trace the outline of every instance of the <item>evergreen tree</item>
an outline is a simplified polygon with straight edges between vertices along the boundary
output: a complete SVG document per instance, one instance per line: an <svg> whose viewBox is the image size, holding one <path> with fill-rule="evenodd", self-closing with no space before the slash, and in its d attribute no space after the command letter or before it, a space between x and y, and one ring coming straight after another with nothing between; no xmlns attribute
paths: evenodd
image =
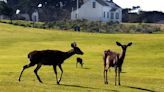
<svg viewBox="0 0 164 92"><path fill-rule="evenodd" d="M12 24L12 16L14 15L14 11L12 7L11 7L6 3L2 1L0 3L0 12L1 14L9 17L11 21Z"/></svg>

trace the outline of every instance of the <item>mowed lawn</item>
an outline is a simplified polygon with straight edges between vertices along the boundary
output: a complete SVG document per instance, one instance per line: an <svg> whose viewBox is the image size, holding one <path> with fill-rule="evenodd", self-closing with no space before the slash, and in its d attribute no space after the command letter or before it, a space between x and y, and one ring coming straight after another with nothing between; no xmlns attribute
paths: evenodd
<svg viewBox="0 0 164 92"><path fill-rule="evenodd" d="M27 28L5 24L0 23L0 92L157 92L164 92L164 34L111 34L89 33L77 32L57 30L47 30L39 29ZM67 51L71 49L70 43L76 41L78 46L85 54L82 56L76 55L66 60L62 65L64 72L62 80L61 85L57 85L55 75L52 66L42 66L38 73L43 81L43 84L39 83L34 73L35 66L25 70L22 76L22 81L18 82L18 78L22 68L24 65L29 63L27 56L28 53L33 50L54 49L65 51ZM133 42L132 46L127 49L127 51L123 66L123 73L121 73L121 86L114 86L114 70L112 67L108 73L109 84L105 86L103 79L103 63L102 56L104 50L109 49L119 52L121 52L121 48L115 44L116 40L126 45L129 42ZM76 67L76 60L77 56L83 58L84 62L84 68ZM58 73L60 74L59 68Z"/></svg>

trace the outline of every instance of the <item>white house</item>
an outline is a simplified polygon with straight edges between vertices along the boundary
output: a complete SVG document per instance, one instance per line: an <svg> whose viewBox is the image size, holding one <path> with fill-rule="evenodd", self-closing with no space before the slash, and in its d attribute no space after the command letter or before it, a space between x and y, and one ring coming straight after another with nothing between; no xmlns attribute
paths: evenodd
<svg viewBox="0 0 164 92"><path fill-rule="evenodd" d="M38 22L39 20L39 14L37 10L36 10L32 13L31 18L32 16L32 21L34 22Z"/></svg>
<svg viewBox="0 0 164 92"><path fill-rule="evenodd" d="M113 0L87 0L80 8L72 11L71 14L71 18L72 20L79 19L85 19L93 21L99 21L106 22L110 21L117 22L122 22L122 8L115 3L114 4Z"/></svg>

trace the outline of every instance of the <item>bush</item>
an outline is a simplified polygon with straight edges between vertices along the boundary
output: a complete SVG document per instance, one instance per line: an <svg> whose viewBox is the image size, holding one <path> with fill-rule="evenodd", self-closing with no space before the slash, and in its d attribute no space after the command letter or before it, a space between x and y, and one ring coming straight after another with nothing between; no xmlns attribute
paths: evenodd
<svg viewBox="0 0 164 92"><path fill-rule="evenodd" d="M82 20L73 20L75 21L67 20L51 22L35 22L19 20L13 20L13 24L16 25L27 27L44 28L44 29L46 28L66 30L71 30L76 26L80 26L81 31L89 32L93 32L110 33L152 33L157 32L161 30L159 26L157 26L149 24L122 24L111 22L103 23L105 22L97 21L89 21L84 19ZM10 23L10 21L8 20L1 20L0 22L6 23Z"/></svg>
<svg viewBox="0 0 164 92"><path fill-rule="evenodd" d="M138 25L138 27L136 29L137 32L146 33L151 33L160 31L160 27L148 25L146 24L140 24L142 25Z"/></svg>

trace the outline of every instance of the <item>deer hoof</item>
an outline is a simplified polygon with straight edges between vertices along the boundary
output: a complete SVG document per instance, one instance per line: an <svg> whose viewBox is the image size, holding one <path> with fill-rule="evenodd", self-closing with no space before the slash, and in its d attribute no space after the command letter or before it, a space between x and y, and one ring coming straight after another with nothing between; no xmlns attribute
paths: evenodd
<svg viewBox="0 0 164 92"><path fill-rule="evenodd" d="M105 83L106 84L108 84L107 80Z"/></svg>
<svg viewBox="0 0 164 92"><path fill-rule="evenodd" d="M59 81L58 83L57 81L57 85L60 85Z"/></svg>
<svg viewBox="0 0 164 92"><path fill-rule="evenodd" d="M44 83L40 80L39 81L40 83Z"/></svg>
<svg viewBox="0 0 164 92"><path fill-rule="evenodd" d="M61 80L61 79L62 78L58 79L58 82L62 81Z"/></svg>

